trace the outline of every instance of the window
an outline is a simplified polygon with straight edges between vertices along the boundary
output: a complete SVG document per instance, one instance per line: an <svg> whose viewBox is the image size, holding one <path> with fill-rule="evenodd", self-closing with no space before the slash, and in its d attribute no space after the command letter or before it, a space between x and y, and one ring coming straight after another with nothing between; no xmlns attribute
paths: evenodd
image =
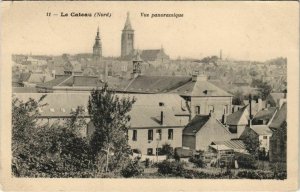
<svg viewBox="0 0 300 192"><path fill-rule="evenodd" d="M169 140L173 140L173 129L168 129L168 138Z"/></svg>
<svg viewBox="0 0 300 192"><path fill-rule="evenodd" d="M147 155L153 155L153 149L152 148L148 148L147 151Z"/></svg>
<svg viewBox="0 0 300 192"><path fill-rule="evenodd" d="M162 131L163 130L160 129L156 130L156 134L157 134L156 138L157 140L161 140L162 138Z"/></svg>
<svg viewBox="0 0 300 192"><path fill-rule="evenodd" d="M223 112L224 110L224 114L228 114L228 105L224 105Z"/></svg>
<svg viewBox="0 0 300 192"><path fill-rule="evenodd" d="M159 106L163 107L164 106L164 102L159 102Z"/></svg>
<svg viewBox="0 0 300 192"><path fill-rule="evenodd" d="M214 112L214 106L212 105L207 106L209 107L209 112Z"/></svg>
<svg viewBox="0 0 300 192"><path fill-rule="evenodd" d="M229 131L232 133L237 133L237 126L231 125L229 127Z"/></svg>
<svg viewBox="0 0 300 192"><path fill-rule="evenodd" d="M267 139L267 136L263 136L263 139Z"/></svg>
<svg viewBox="0 0 300 192"><path fill-rule="evenodd" d="M195 114L200 114L200 106L195 106Z"/></svg>
<svg viewBox="0 0 300 192"><path fill-rule="evenodd" d="M148 140L153 140L153 130L148 130Z"/></svg>
<svg viewBox="0 0 300 192"><path fill-rule="evenodd" d="M137 130L133 130L132 140L135 141L137 140Z"/></svg>

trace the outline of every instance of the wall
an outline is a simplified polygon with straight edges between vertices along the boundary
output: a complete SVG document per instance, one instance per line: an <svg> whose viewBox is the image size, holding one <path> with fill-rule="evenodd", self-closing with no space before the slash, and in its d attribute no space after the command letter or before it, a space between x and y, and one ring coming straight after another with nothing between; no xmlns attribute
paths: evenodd
<svg viewBox="0 0 300 192"><path fill-rule="evenodd" d="M200 106L200 114L203 115L208 115L210 111L209 110L209 105L213 105L214 107L214 112L217 119L221 119L223 114L224 114L224 106L227 105L228 107L228 113L226 114L231 114L232 104L232 97L191 97L191 105L192 117L196 116L195 115L195 108L196 106Z"/></svg>
<svg viewBox="0 0 300 192"><path fill-rule="evenodd" d="M191 135L183 135L182 146L185 147L189 147L191 149L195 149L196 145L196 143L195 136Z"/></svg>
<svg viewBox="0 0 300 192"><path fill-rule="evenodd" d="M196 133L196 150L207 150L209 145L214 141L228 141L235 136L228 131L219 123L218 123L216 119L212 118L210 118L208 122Z"/></svg>
<svg viewBox="0 0 300 192"><path fill-rule="evenodd" d="M158 144L159 148L160 148L166 143L170 144L172 148L181 147L182 145L182 134L183 126L182 128L149 128L149 129L145 128L138 128L134 129L134 128L129 129L128 134L128 142L132 149L138 149L140 150L142 154L147 154L147 150L148 148L152 148L153 150L153 154L156 154L156 149ZM155 134L157 129L161 129L162 131L162 137L160 141L158 142L155 137L156 136ZM152 141L148 141L148 130L153 129L153 139ZM168 129L173 129L173 140L168 140ZM137 140L135 141L132 140L133 130L137 130Z"/></svg>

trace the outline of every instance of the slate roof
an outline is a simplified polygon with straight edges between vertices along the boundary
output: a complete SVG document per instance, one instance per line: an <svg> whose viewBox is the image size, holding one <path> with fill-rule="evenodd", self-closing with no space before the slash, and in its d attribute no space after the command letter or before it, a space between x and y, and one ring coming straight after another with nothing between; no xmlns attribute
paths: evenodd
<svg viewBox="0 0 300 192"><path fill-rule="evenodd" d="M287 121L287 103L285 103L287 102L283 103L281 107L277 113L276 114L271 123L269 127L272 128L273 128L277 129L281 127L283 123Z"/></svg>
<svg viewBox="0 0 300 192"><path fill-rule="evenodd" d="M136 106L132 108L132 110L128 113L131 117L130 124L132 128L156 127L175 126L179 126L180 124L179 119L176 118L171 108L166 108L166 107L162 109L161 107L150 107ZM160 116L163 109L163 125L161 125L161 124Z"/></svg>
<svg viewBox="0 0 300 192"><path fill-rule="evenodd" d="M244 107L237 111L227 116L226 124L231 125L239 125L239 121L240 122L242 118L246 118L248 121L248 117L247 113L248 114L247 110L247 106L244 106Z"/></svg>
<svg viewBox="0 0 300 192"><path fill-rule="evenodd" d="M180 101L180 96L173 96L167 95L163 96L163 94L156 95L152 98L153 95L138 94L134 95L122 94L115 94L120 97L127 96L134 97L138 100L134 104L132 109L129 113L131 117L130 123L133 128L153 127L180 126L180 120L174 116L181 109L175 108L179 105L176 103ZM74 109L75 111L78 106L82 106L86 110L84 114L87 116L89 116L87 109L90 93L49 93L42 102L42 104L48 104L40 109L41 117L50 117L61 118L70 116L70 114ZM42 97L45 93L14 93L15 96L21 100L26 101L30 98L37 100ZM159 100L156 100L159 98L167 103L163 108L158 105ZM164 122L162 126L160 120L161 111L165 112L164 113ZM144 102L147 101L147 104Z"/></svg>
<svg viewBox="0 0 300 192"><path fill-rule="evenodd" d="M184 129L183 132L183 134L195 134L207 123L210 118L210 116L208 115L196 115L188 124Z"/></svg>
<svg viewBox="0 0 300 192"><path fill-rule="evenodd" d="M183 96L201 96L205 97L212 96L226 96L231 97L232 95L218 87L208 81L189 81L189 82L173 90L172 93L176 93Z"/></svg>
<svg viewBox="0 0 300 192"><path fill-rule="evenodd" d="M259 135L271 135L272 133L272 132L267 125L253 125L252 124L251 129Z"/></svg>
<svg viewBox="0 0 300 192"><path fill-rule="evenodd" d="M36 83L40 83L49 81L53 79L53 77L51 75L42 73L23 73L21 74L20 75L19 82L23 82Z"/></svg>
<svg viewBox="0 0 300 192"><path fill-rule="evenodd" d="M270 120L273 116L276 111L277 108L275 107L270 107L265 109L264 109L260 111L254 116L253 121L262 120Z"/></svg>
<svg viewBox="0 0 300 192"><path fill-rule="evenodd" d="M190 81L192 77L186 76L139 76L133 80L133 81L123 90L127 92L146 93L160 93L167 92L176 88Z"/></svg>
<svg viewBox="0 0 300 192"><path fill-rule="evenodd" d="M147 61L153 61L157 60L158 55L161 53L163 54L167 57L169 57L163 53L164 52L160 49L155 49L153 50L143 50L140 56L142 60Z"/></svg>

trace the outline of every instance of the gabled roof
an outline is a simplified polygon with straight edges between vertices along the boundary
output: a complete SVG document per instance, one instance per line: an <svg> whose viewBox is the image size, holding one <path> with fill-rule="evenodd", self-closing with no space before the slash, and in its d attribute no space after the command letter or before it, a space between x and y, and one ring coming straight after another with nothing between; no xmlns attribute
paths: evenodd
<svg viewBox="0 0 300 192"><path fill-rule="evenodd" d="M277 108L275 107L268 107L270 108L266 108L260 111L254 116L253 121L262 120L270 120L273 116L275 113Z"/></svg>
<svg viewBox="0 0 300 192"><path fill-rule="evenodd" d="M142 60L147 61L153 61L157 60L157 58L159 54L163 54L164 56L168 58L168 56L164 53L162 49L156 49L152 50L142 50L142 52L140 56Z"/></svg>
<svg viewBox="0 0 300 192"><path fill-rule="evenodd" d="M276 114L271 123L269 127L272 128L273 128L277 129L281 127L283 123L287 121L287 103L285 103L287 102L283 103L281 107L277 113Z"/></svg>
<svg viewBox="0 0 300 192"><path fill-rule="evenodd" d="M190 121L191 122L187 124L183 131L183 134L193 134L193 135L197 133L208 121L210 118L210 116L208 115L197 115Z"/></svg>
<svg viewBox="0 0 300 192"><path fill-rule="evenodd" d="M232 95L218 87L208 81L202 80L204 81L199 80L197 81L190 81L181 86L177 88L170 92L176 93L183 96L202 96L206 97L211 96L226 96L231 97Z"/></svg>
<svg viewBox="0 0 300 192"><path fill-rule="evenodd" d="M253 131L259 135L271 135L272 133L272 132L267 125L252 125L251 128Z"/></svg>
<svg viewBox="0 0 300 192"><path fill-rule="evenodd" d="M123 90L127 92L146 93L161 93L168 92L186 83L191 80L191 77L185 76L139 76L133 80L133 81L129 84L130 85Z"/></svg>
<svg viewBox="0 0 300 192"><path fill-rule="evenodd" d="M226 124L231 125L238 125L242 123L243 122L244 122L243 125L246 125L249 117L248 115L247 106L244 106L244 107L237 111L227 116Z"/></svg>
<svg viewBox="0 0 300 192"><path fill-rule="evenodd" d="M131 127L132 128L136 128L155 127L176 126L180 126L180 124L179 119L176 118L174 113L171 108L166 107L162 108L157 106L157 107L134 106L130 112L128 113L131 117L130 123ZM161 111L163 111L163 124L161 124Z"/></svg>

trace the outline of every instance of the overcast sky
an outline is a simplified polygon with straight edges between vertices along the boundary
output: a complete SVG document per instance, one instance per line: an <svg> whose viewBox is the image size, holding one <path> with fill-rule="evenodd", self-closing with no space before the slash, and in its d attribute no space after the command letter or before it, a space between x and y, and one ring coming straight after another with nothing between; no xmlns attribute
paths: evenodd
<svg viewBox="0 0 300 192"><path fill-rule="evenodd" d="M51 54L74 53L82 53L91 52L97 28L99 24L104 56L120 56L121 31L124 26L127 11L130 11L131 24L135 31L135 48L142 49L159 49L162 44L165 50L172 58L183 57L200 58L209 55L219 55L219 50L223 49L223 58L227 57L239 59L264 60L271 58L288 55L290 51L298 51L299 42L298 37L298 2L195 2L188 2L22 2L6 3L3 10L3 36L10 46L5 47L13 53ZM90 17L86 18L66 17L46 17L46 12L59 13L82 12L92 13L97 12L108 12L112 13L112 18L100 18ZM184 14L184 18L145 18L140 16L141 12L148 13L175 13Z"/></svg>

